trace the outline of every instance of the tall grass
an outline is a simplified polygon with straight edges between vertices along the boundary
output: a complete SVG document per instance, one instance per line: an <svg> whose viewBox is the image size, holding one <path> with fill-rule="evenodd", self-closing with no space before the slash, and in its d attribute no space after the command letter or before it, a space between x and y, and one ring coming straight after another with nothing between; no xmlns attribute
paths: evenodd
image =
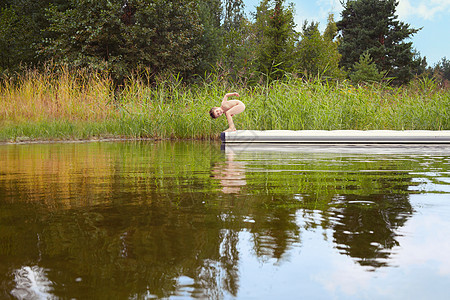
<svg viewBox="0 0 450 300"><path fill-rule="evenodd" d="M347 129L393 129L397 130L416 129L441 130L450 129L450 91L441 89L431 82L416 82L408 86L395 88L377 85L353 86L348 82L325 82L318 80L305 81L296 77L254 86L238 86L215 75L197 83L186 84L178 76L170 75L157 78L151 84L137 77L129 78L121 93L114 93L113 81L105 74L83 70L73 71L64 68L55 70L49 68L43 72L31 71L14 80L3 79L0 83L0 140L43 139L83 139L111 137L215 139L221 131L227 128L226 118L211 120L208 113L210 108L219 105L224 93L237 90L246 106L246 111L234 118L237 128L261 130L280 129L295 130L320 129L324 130Z"/></svg>

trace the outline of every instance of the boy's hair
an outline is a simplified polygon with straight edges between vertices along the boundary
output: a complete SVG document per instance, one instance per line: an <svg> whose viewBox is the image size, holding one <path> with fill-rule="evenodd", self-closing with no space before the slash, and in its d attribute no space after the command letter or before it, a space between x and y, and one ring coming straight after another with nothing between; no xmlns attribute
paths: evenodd
<svg viewBox="0 0 450 300"><path fill-rule="evenodd" d="M209 112L209 113L212 119L213 117L213 119L217 118L214 113L214 110L218 108L217 107L213 107Z"/></svg>

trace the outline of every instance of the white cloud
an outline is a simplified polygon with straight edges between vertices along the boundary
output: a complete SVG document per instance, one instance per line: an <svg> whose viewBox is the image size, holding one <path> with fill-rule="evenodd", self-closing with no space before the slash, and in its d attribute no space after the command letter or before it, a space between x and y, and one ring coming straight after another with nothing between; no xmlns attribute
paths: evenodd
<svg viewBox="0 0 450 300"><path fill-rule="evenodd" d="M319 8L320 13L319 14L321 18L327 20L329 14L333 12L335 20L340 17L340 13L343 9L341 4L339 0L318 0L317 3L320 9Z"/></svg>
<svg viewBox="0 0 450 300"><path fill-rule="evenodd" d="M317 0L317 4L322 8L320 9L324 9L328 12L331 11L333 12L342 10L342 6L340 2L340 0Z"/></svg>
<svg viewBox="0 0 450 300"><path fill-rule="evenodd" d="M297 24L297 30L300 30L304 22L305 21L312 22L312 21L320 23L319 30L323 31L327 24L328 15L333 12L334 16L334 21L340 19L340 12L342 11L342 7L339 0L316 0L314 3L310 2L306 2L297 0L291 1L288 0L287 3L292 2L295 6L296 14L293 21Z"/></svg>
<svg viewBox="0 0 450 300"><path fill-rule="evenodd" d="M400 19L404 20L411 17L418 17L427 20L431 20L441 14L444 14L450 12L450 0L399 0L399 4L397 7L397 13Z"/></svg>

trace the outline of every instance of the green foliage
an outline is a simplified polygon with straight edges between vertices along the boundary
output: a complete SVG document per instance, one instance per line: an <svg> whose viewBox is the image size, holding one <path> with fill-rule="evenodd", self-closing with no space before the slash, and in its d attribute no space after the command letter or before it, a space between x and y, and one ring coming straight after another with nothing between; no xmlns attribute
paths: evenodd
<svg viewBox="0 0 450 300"><path fill-rule="evenodd" d="M225 14L222 27L223 39L222 52L222 56L218 62L218 71L223 71L225 74L230 75L233 80L243 79L250 76L253 70L252 65L255 59L254 51L255 41L253 37L254 31L251 24L244 14L244 5L242 0L225 0Z"/></svg>
<svg viewBox="0 0 450 300"><path fill-rule="evenodd" d="M9 7L0 9L0 71L7 69L15 71L22 64L30 64L35 62L34 52L36 43L39 36L37 34L39 29L33 19L30 19L22 13L19 6L11 6Z"/></svg>
<svg viewBox="0 0 450 300"><path fill-rule="evenodd" d="M203 29L203 33L199 41L202 46L199 54L200 58L199 65L197 66L196 73L203 75L206 71L211 71L213 67L220 58L222 54L223 35L223 31L221 27L222 13L222 5L220 0L209 0L205 1L199 1L198 5L199 9L199 15Z"/></svg>
<svg viewBox="0 0 450 300"><path fill-rule="evenodd" d="M420 53L416 52L414 53L413 62L413 68L412 72L417 76L424 75L429 75L430 72L431 74L431 68L428 67L428 65L426 57L421 57Z"/></svg>
<svg viewBox="0 0 450 300"><path fill-rule="evenodd" d="M442 76L444 80L450 81L450 60L449 60L445 57L438 62L438 63L435 68Z"/></svg>
<svg viewBox="0 0 450 300"><path fill-rule="evenodd" d="M4 4L0 5L0 71L7 69L14 72L19 71L22 66L35 66L47 59L52 58L43 56L40 53L41 42L52 35L47 31L48 21L45 15L46 8L51 4L59 9L69 9L68 1L64 0L46 0L34 1L22 0L20 1L8 1Z"/></svg>
<svg viewBox="0 0 450 300"><path fill-rule="evenodd" d="M243 0L224 0L225 4L225 16L223 22L223 27L226 32L230 31L231 30L238 30L240 29L242 24L242 20L244 17L244 5Z"/></svg>
<svg viewBox="0 0 450 300"><path fill-rule="evenodd" d="M14 10L10 8L3 8L0 12L0 71L8 68L13 65L17 64L13 59L14 46L13 44L15 40L16 34L11 34L14 32L13 29L18 21L18 18Z"/></svg>
<svg viewBox="0 0 450 300"><path fill-rule="evenodd" d="M50 22L50 31L54 33L56 37L48 41L45 52L52 55L57 62L80 67L86 66L101 70L108 70L116 79L130 74L131 70L144 66L156 73L164 71L175 72L189 72L198 66L198 56L201 49L199 42L202 31L196 3L192 1L174 0L170 1L154 0L150 1L136 0L128 2L128 12L122 6L122 1L96 0L72 0L73 9L60 11L53 6L47 11Z"/></svg>
<svg viewBox="0 0 450 300"><path fill-rule="evenodd" d="M325 32L319 32L317 23L304 24L300 33L295 30L293 4L286 4L286 0L261 0L252 19L245 17L244 0L41 0L4 0L0 5L0 77L47 65L67 65L74 67L105 71L115 80L115 85L123 85L127 78L139 74L149 82L154 82L156 77L165 74L179 74L183 79L192 81L218 75L246 85L282 78L287 75L341 79L356 66L361 55L367 51L380 71L385 72L397 83L406 83L415 75L442 78L448 80L448 62L445 57L434 69L427 67L426 60L412 50L412 44L403 41L418 31L397 20L395 10L398 3L394 0L345 0L342 20L336 23L330 14Z"/></svg>
<svg viewBox="0 0 450 300"><path fill-rule="evenodd" d="M127 43L127 47L130 51L127 55L133 64L141 64L157 72L189 72L198 66L199 57L199 53L202 47L200 43L200 38L203 30L198 13L196 1L170 0L172 1L153 0L150 6L147 1L141 0L136 2L136 22L131 26L127 26L125 35Z"/></svg>
<svg viewBox="0 0 450 300"><path fill-rule="evenodd" d="M406 83L412 78L414 65L413 58L412 42L404 42L419 30L413 29L407 24L397 20L395 13L398 1L394 0L349 0L344 3L344 9L341 14L343 19L336 23L342 37L339 47L339 51L342 55L341 66L348 70L350 70L364 52L367 50L380 70L389 72L389 77L395 77L395 83Z"/></svg>
<svg viewBox="0 0 450 300"><path fill-rule="evenodd" d="M295 24L293 19L294 9L292 5L285 7L284 0L262 0L256 11L255 30L258 48L256 49L257 55L257 70L265 75L270 79L274 79L281 78L286 71L288 72L293 69L294 53L294 47L297 35L294 29Z"/></svg>
<svg viewBox="0 0 450 300"><path fill-rule="evenodd" d="M111 62L120 61L120 46L124 41L121 35L121 22L118 15L120 11L120 6L118 2L114 3L104 0L97 1L85 0L71 0L72 8L64 11L59 11L57 7L51 6L47 11L47 16L50 22L49 31L53 33L54 38L47 40L43 52L48 55L53 57L56 63L67 64L78 67L90 67L101 70L108 70L113 66L119 68Z"/></svg>
<svg viewBox="0 0 450 300"><path fill-rule="evenodd" d="M318 28L318 23L313 22L309 24L305 21L301 35L301 39L297 46L296 55L297 59L296 64L296 68L308 77L315 76L337 78L342 78L345 76L343 71L339 67L339 61L341 57L337 49L338 45L338 41L334 41L337 32L337 28L331 13L328 19L328 23L324 33L321 35Z"/></svg>
<svg viewBox="0 0 450 300"><path fill-rule="evenodd" d="M384 71L379 72L376 65L373 61L368 52L366 51L360 56L360 60L356 63L353 68L353 72L349 74L350 79L355 83L366 82L381 82L386 72Z"/></svg>

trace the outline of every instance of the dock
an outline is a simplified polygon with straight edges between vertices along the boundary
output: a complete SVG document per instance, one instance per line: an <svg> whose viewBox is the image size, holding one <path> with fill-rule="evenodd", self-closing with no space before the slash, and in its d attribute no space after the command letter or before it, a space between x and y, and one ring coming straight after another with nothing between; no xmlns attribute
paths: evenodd
<svg viewBox="0 0 450 300"><path fill-rule="evenodd" d="M435 131L429 130L328 130L266 130L262 131L254 130L240 130L232 132L221 132L221 141L226 144L245 143L269 143L292 144L450 144L450 130Z"/></svg>

